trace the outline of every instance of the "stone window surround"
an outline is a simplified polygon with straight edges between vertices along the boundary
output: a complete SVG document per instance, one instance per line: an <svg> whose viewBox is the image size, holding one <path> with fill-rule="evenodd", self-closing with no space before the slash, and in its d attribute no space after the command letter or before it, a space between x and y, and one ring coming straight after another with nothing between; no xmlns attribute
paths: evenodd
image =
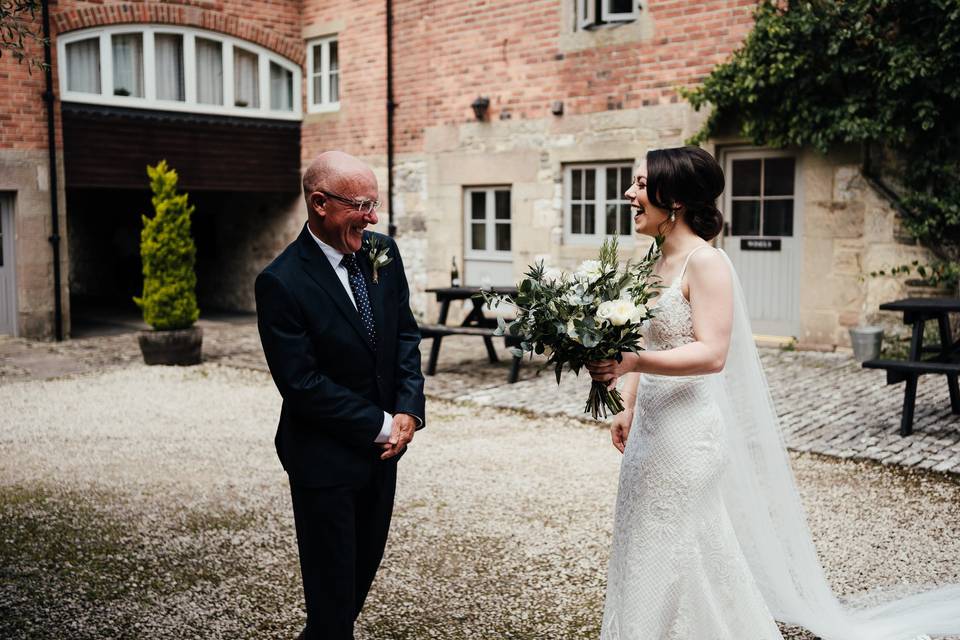
<svg viewBox="0 0 960 640"><path fill-rule="evenodd" d="M302 73L300 65L290 61L257 44L217 32L177 25L132 23L90 28L69 32L57 38L59 69L60 98L64 101L132 108L274 119L297 120L302 119ZM257 55L261 96L259 108L238 107L231 105L209 105L196 102L195 72L195 41L197 37L221 43L223 53L224 101L234 94L232 79L234 46ZM110 64L112 49L110 39L113 34L143 33L143 65L145 97L117 96L105 92L112 85L112 68ZM155 95L155 81L153 73L153 35L160 33L183 35L184 82L186 91L186 101L156 100ZM100 60L101 94L70 91L67 86L67 66L66 45L95 37L100 39ZM270 110L270 67L272 63L293 74L293 111Z"/></svg>

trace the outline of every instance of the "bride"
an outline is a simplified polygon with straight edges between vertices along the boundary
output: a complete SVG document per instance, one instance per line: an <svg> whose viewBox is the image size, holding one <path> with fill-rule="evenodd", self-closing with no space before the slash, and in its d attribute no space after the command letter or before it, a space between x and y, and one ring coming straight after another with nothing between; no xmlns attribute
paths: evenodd
<svg viewBox="0 0 960 640"><path fill-rule="evenodd" d="M696 146L649 151L626 195L635 210L635 231L664 238L657 273L663 286L655 302L655 315L644 327L645 351L587 365L593 379L614 384L624 376L625 411L615 416L611 428L613 445L623 453L601 638L605 640L781 640L775 620L803 626L826 640L908 640L928 634L960 633L960 585L890 599L870 593L871 607L843 607L830 589L816 555L752 335L739 284L727 255L708 244L722 230L722 216L714 204L724 187L723 172L711 155Z"/></svg>

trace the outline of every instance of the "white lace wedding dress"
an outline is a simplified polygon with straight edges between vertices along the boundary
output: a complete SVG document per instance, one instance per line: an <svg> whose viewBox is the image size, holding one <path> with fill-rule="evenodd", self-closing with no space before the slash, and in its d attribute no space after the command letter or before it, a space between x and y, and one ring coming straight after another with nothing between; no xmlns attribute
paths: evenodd
<svg viewBox="0 0 960 640"><path fill-rule="evenodd" d="M634 419L622 460L601 640L781 640L775 620L803 626L825 640L909 640L929 634L960 635L960 584L928 590L911 589L908 597L870 593L860 600L874 605L857 607L841 604L832 592L816 553L749 324L741 287L729 259L721 252L732 273L734 316L730 348L724 369L720 374L681 377L644 374L640 378ZM645 349L669 350L694 341L691 306L682 294L681 283L690 255L678 278L660 293L655 316L644 326Z"/></svg>
<svg viewBox="0 0 960 640"><path fill-rule="evenodd" d="M727 457L725 430L718 406L713 402L705 376L678 377L643 374L640 381L634 418L622 461L602 632L602 640L774 640L782 637L749 571L721 497L720 479ZM691 311L680 285L686 263L680 276L658 296L656 314L643 329L647 350L672 349L694 341Z"/></svg>

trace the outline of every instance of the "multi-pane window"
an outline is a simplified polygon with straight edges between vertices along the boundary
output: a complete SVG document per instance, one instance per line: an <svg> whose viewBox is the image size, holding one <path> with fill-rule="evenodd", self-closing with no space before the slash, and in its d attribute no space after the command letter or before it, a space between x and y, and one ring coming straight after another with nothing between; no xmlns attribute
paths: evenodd
<svg viewBox="0 0 960 640"><path fill-rule="evenodd" d="M339 108L340 95L339 70L339 50L337 36L329 36L320 39L309 41L308 46L307 58L308 64L308 110L313 112L335 110Z"/></svg>
<svg viewBox="0 0 960 640"><path fill-rule="evenodd" d="M730 233L734 236L793 236L795 183L795 159L791 157L762 157L760 158L734 159L731 164L731 224Z"/></svg>
<svg viewBox="0 0 960 640"><path fill-rule="evenodd" d="M565 227L567 239L600 240L609 235L630 236L632 232L632 211L624 193L630 186L632 178L632 165L624 163L602 165L572 165L565 167Z"/></svg>
<svg viewBox="0 0 960 640"><path fill-rule="evenodd" d="M491 187L489 188L468 188L465 194L466 224L466 247L468 255L476 256L480 254L493 255L507 255L511 249L511 193L509 187Z"/></svg>
<svg viewBox="0 0 960 640"><path fill-rule="evenodd" d="M614 24L634 21L639 17L640 7L639 0L575 0L577 5L577 29L589 29L608 24Z"/></svg>
<svg viewBox="0 0 960 640"><path fill-rule="evenodd" d="M62 99L67 102L81 102L174 111L186 111L287 119L299 119L301 110L301 70L298 65L257 45L217 33L170 25L123 25L92 29L66 34L58 39Z"/></svg>

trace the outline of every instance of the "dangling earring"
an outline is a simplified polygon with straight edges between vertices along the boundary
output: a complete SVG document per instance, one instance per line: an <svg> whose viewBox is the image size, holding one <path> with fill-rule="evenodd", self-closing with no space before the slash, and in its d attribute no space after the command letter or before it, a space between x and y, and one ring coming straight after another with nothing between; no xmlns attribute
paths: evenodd
<svg viewBox="0 0 960 640"><path fill-rule="evenodd" d="M676 216L675 212L671 211L669 218L670 222L675 222L676 220Z"/></svg>

